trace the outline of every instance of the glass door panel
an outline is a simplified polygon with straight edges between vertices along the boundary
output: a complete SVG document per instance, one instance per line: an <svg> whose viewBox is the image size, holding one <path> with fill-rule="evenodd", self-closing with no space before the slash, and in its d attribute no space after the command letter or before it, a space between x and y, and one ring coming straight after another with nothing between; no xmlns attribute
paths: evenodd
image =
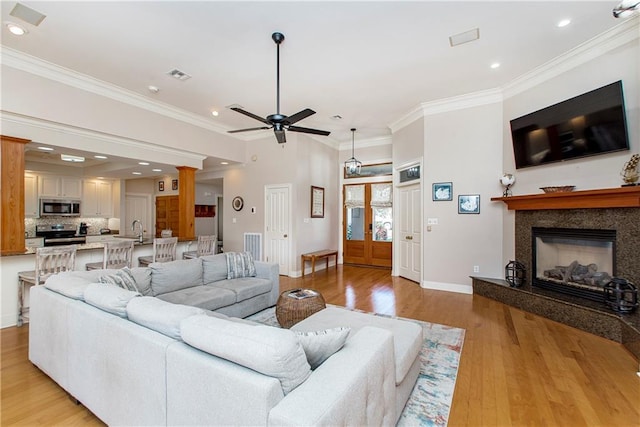
<svg viewBox="0 0 640 427"><path fill-rule="evenodd" d="M346 208L346 215L347 222L346 239L348 240L365 240L365 215L364 208Z"/></svg>
<svg viewBox="0 0 640 427"><path fill-rule="evenodd" d="M373 237L374 241L383 241L388 242L392 241L393 233L393 228L392 207L384 207L382 208L372 208L373 223L373 227L375 231Z"/></svg>

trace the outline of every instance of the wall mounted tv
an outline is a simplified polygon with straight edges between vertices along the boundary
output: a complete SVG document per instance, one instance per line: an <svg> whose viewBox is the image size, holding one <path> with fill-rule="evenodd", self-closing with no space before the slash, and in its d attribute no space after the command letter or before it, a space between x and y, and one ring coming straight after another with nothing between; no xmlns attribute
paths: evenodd
<svg viewBox="0 0 640 427"><path fill-rule="evenodd" d="M622 82L618 81L510 121L514 154L517 169L614 152L629 149L629 145L624 106Z"/></svg>

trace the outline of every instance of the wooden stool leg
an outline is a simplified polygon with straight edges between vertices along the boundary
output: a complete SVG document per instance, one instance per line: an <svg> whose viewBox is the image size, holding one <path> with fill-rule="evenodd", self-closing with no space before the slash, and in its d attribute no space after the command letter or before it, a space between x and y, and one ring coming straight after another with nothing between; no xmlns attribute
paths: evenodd
<svg viewBox="0 0 640 427"><path fill-rule="evenodd" d="M302 276L303 278L305 275L305 258L303 254L301 257Z"/></svg>
<svg viewBox="0 0 640 427"><path fill-rule="evenodd" d="M315 263L316 259L315 255L313 256L312 257L312 262L311 260L312 266L312 275L316 274L315 273Z"/></svg>

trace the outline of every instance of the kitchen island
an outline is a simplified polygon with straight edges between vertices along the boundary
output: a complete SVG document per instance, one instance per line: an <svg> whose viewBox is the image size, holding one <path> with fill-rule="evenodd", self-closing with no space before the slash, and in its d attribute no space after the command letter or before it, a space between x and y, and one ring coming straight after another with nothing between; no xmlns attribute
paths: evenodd
<svg viewBox="0 0 640 427"><path fill-rule="evenodd" d="M36 248L28 248L24 253L0 256L0 283L1 287L0 302L1 316L0 320L2 328L16 325L18 313L18 272L35 270L35 256ZM96 242L78 245L76 256L76 270L85 270L86 263L99 262L103 260L103 254L104 242ZM142 243L134 242L133 266L138 266L138 257L153 255L153 238L144 239ZM191 250L196 241L195 239L179 239L176 253L177 259L181 259L183 252ZM29 291L28 286L25 290L25 306L29 306ZM119 240L121 237L111 236Z"/></svg>

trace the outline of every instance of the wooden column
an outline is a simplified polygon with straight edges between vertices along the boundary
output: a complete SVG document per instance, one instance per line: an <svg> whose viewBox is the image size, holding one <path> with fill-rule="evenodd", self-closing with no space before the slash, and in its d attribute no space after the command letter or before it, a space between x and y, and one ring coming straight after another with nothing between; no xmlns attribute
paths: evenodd
<svg viewBox="0 0 640 427"><path fill-rule="evenodd" d="M31 141L12 137L1 135L0 140L0 197L1 201L0 214L0 254L5 255L25 252L24 221L25 216L24 209L24 195L25 191L24 182L24 145Z"/></svg>
<svg viewBox="0 0 640 427"><path fill-rule="evenodd" d="M183 239L191 239L195 238L195 174L196 168L182 166L176 168L179 173L179 232L178 236Z"/></svg>

